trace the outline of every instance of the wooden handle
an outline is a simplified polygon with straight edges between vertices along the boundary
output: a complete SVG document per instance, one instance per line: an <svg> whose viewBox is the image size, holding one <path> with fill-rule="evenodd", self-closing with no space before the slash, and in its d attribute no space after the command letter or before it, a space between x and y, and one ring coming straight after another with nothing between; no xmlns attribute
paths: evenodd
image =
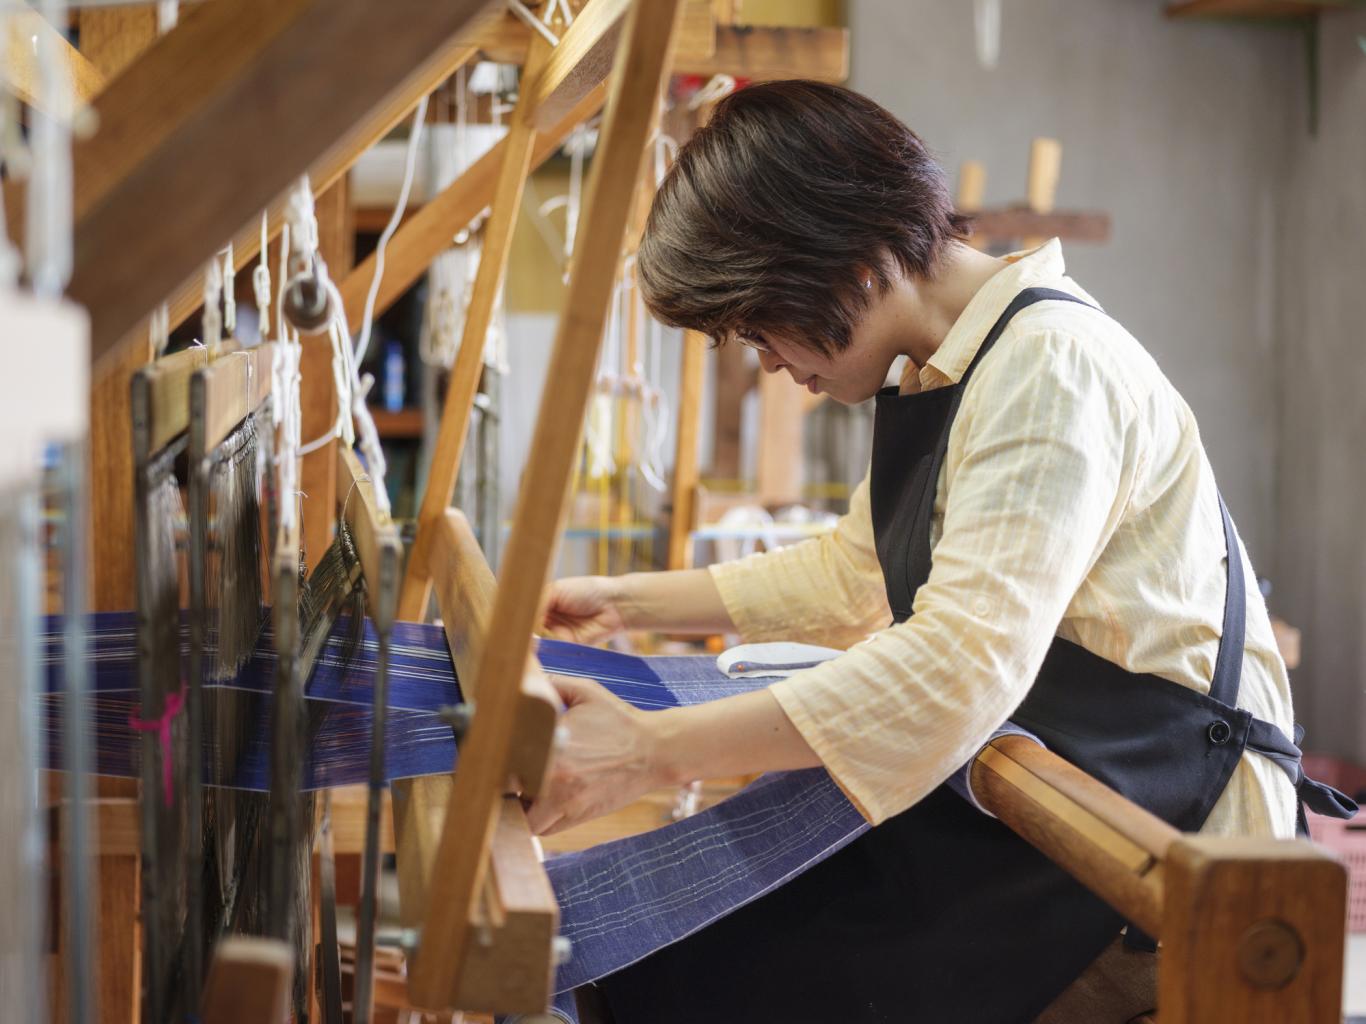
<svg viewBox="0 0 1366 1024"><path fill-rule="evenodd" d="M1156 869L1180 834L1176 830L1026 737L1010 736L993 741L978 757L971 772L973 790L981 805L1151 935L1160 936L1163 903L1162 872Z"/></svg>

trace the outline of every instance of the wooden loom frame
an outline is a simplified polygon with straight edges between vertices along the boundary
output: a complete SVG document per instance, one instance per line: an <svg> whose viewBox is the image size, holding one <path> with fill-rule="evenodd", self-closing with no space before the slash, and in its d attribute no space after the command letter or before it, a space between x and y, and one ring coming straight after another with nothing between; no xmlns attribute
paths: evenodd
<svg viewBox="0 0 1366 1024"><path fill-rule="evenodd" d="M542 590L564 520L579 432L564 424L582 424L634 190L668 70L680 1L645 4L637 0L625 12L601 140L592 165L565 312L559 326L527 475L538 480L537 494L523 487L504 564L505 584L498 588L463 516L442 508L439 520L426 519L410 561L436 586L449 643L467 703L476 707L454 778L420 779L394 787L394 816L404 924L421 924L420 945L410 960L409 995L421 1007L534 1012L544 1010L552 995L553 939L559 913L518 800L508 789L533 797L541 784L552 749L558 701L530 649ZM526 173L538 108L564 64L533 42L522 99L509 130L507 153L518 155L503 165L492 225L507 237ZM487 323L468 325L457 365L476 381ZM482 263L475 293L492 305L506 254ZM464 378L448 392L445 426L454 411L467 417L475 388ZM594 26L582 13L560 43L561 49ZM597 88L590 75L579 87L586 94ZM452 406L450 394L460 395L467 407Z"/></svg>

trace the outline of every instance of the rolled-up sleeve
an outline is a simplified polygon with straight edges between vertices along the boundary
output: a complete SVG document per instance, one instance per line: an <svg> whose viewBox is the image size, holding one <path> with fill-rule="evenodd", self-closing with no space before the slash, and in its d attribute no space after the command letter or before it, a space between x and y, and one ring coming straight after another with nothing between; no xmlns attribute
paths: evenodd
<svg viewBox="0 0 1366 1024"><path fill-rule="evenodd" d="M891 618L873 539L867 478L852 493L849 510L830 533L794 545L709 567L713 578L733 622L746 642L797 639L843 649L890 624Z"/></svg>
<svg viewBox="0 0 1366 1024"><path fill-rule="evenodd" d="M1103 352L1066 334L1049 331L1004 338L973 377L955 425L941 485L943 520L929 579L917 592L911 619L881 631L843 656L774 684L772 691L791 720L865 817L876 824L916 803L966 761L1019 704L1033 682L1063 614L1122 517L1140 457L1135 404ZM833 597L828 590L803 598L811 613Z"/></svg>

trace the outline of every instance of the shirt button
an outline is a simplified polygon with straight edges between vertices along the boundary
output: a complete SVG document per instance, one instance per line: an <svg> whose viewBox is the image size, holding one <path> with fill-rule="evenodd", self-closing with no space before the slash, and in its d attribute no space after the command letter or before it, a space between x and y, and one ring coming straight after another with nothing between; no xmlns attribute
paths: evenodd
<svg viewBox="0 0 1366 1024"><path fill-rule="evenodd" d="M990 603L987 598L979 596L973 603L973 611L976 616L983 617L990 611Z"/></svg>
<svg viewBox="0 0 1366 1024"><path fill-rule="evenodd" d="M1223 745L1228 742L1231 737L1232 732L1231 728L1227 722L1223 720L1216 720L1209 725L1207 732L1208 737L1211 743L1215 745Z"/></svg>

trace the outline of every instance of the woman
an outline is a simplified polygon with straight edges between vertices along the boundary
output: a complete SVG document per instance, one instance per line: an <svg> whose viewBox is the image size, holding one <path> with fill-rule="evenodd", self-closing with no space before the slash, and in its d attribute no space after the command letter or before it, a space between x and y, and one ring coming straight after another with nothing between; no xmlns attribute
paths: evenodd
<svg viewBox="0 0 1366 1024"><path fill-rule="evenodd" d="M1120 936L1123 920L1006 829L940 785L1006 719L1183 830L1285 837L1295 834L1298 764L1288 680L1252 570L1226 516L1190 410L1144 349L1065 274L1058 242L1001 260L971 249L940 170L913 133L872 101L831 85L783 81L732 95L681 153L655 200L637 263L644 299L658 319L757 349L762 368L847 404L877 398L872 470L832 535L708 570L564 580L550 590L547 632L594 643L624 628L741 633L745 640L798 639L850 648L845 655L756 692L692 708L638 713L590 682L561 681L569 738L528 818L536 832L551 833L621 806L650 789L699 778L823 765L875 829L792 883L602 983L610 1014L626 1021L1031 1021ZM899 388L882 389L895 359L908 358ZM1151 993L1140 983L1126 1014L1150 1009ZM1114 948L1109 954L1132 979L1137 961Z"/></svg>

